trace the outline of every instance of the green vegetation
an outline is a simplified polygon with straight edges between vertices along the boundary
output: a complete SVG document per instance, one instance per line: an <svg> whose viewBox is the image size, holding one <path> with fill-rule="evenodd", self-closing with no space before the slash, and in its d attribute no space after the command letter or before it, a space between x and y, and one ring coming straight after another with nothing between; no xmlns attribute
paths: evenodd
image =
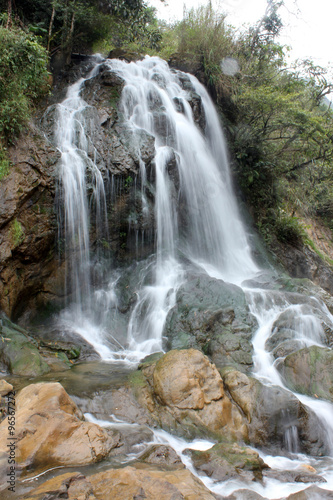
<svg viewBox="0 0 333 500"><path fill-rule="evenodd" d="M47 55L45 50L39 43L36 37L18 28L8 29L0 24L0 180L9 173L9 161L7 157L7 145L15 141L22 129L26 126L30 116L30 112L34 102L48 91Z"/></svg>
<svg viewBox="0 0 333 500"><path fill-rule="evenodd" d="M238 182L250 206L258 227L268 244L273 244L277 240L295 245L309 241L305 229L299 221L302 216L320 216L333 230L333 115L329 102L324 98L333 88L328 70L315 65L312 61L306 60L288 67L286 61L287 48L277 42L282 25L279 13L282 1L267 0L267 9L262 19L238 36L231 27L226 24L227 19L209 6L189 11L182 22L171 28L165 35L180 61L186 61L189 70L194 71L207 85L223 116ZM162 38L162 54L169 53Z"/></svg>
<svg viewBox="0 0 333 500"><path fill-rule="evenodd" d="M24 239L24 232L21 223L16 219L14 219L11 226L11 230L12 240L15 247L19 246L23 241Z"/></svg>

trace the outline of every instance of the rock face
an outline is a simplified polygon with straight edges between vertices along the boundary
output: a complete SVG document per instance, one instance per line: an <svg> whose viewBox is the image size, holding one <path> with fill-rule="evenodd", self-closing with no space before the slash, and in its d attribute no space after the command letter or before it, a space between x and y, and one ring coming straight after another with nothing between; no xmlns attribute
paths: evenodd
<svg viewBox="0 0 333 500"><path fill-rule="evenodd" d="M275 251L278 259L291 276L295 278L306 278L312 281L316 284L320 286L331 294L333 294L333 274L332 267L325 263L316 253L306 246L300 248L296 248L288 244L279 246Z"/></svg>
<svg viewBox="0 0 333 500"><path fill-rule="evenodd" d="M16 399L16 428L15 432L16 442L16 462L19 469L25 469L33 467L35 471L61 465L83 465L96 462L107 456L112 449L118 445L119 435L108 433L97 425L83 421L82 414L63 388L59 383L40 383L27 386L19 393ZM5 455L8 433L8 425L6 420L0 424L0 453Z"/></svg>
<svg viewBox="0 0 333 500"><path fill-rule="evenodd" d="M313 396L329 400L333 402L333 353L331 349L315 346L311 346L288 355L280 366L280 370L285 380L288 387L294 391Z"/></svg>
<svg viewBox="0 0 333 500"><path fill-rule="evenodd" d="M24 497L27 500L40 500L49 498L49 494L54 495L58 498L67 498L71 500L85 499L94 500L105 500L109 498L112 491L112 499L117 500L133 499L140 500L154 500L158 499L167 500L212 500L216 498L200 481L187 470L160 471L155 469L146 468L140 469L128 466L121 469L112 469L86 477L78 473L69 473L51 479Z"/></svg>
<svg viewBox="0 0 333 500"><path fill-rule="evenodd" d="M33 303L37 307L39 294L44 293L44 281L54 273L57 266L55 255L56 218L54 206L56 179L56 165L60 155L53 146L46 141L39 130L31 125L28 135L21 137L15 146L9 149L9 157L12 164L8 175L1 179L0 186L0 308L10 316L19 316L23 311L25 306Z"/></svg>
<svg viewBox="0 0 333 500"><path fill-rule="evenodd" d="M214 279L202 273L189 278L183 286L177 292L176 304L167 317L164 333L167 338L166 345L168 349L193 347L201 350L210 356L215 365L219 368L228 365L234 365L237 369L247 372L252 368L252 347L251 338L257 323L250 313L247 305L244 292L237 286Z"/></svg>
<svg viewBox="0 0 333 500"><path fill-rule="evenodd" d="M223 382L231 397L243 411L247 419L249 440L254 446L267 447L277 450L294 451L298 448L302 452L317 456L325 455L328 451L326 443L325 430L316 415L308 408L303 405L292 393L277 386L265 386L257 380L231 368L222 371ZM292 430L296 430L297 438L295 443L290 443L290 434ZM296 448L292 450L290 446Z"/></svg>
<svg viewBox="0 0 333 500"><path fill-rule="evenodd" d="M238 409L225 394L221 377L215 366L200 351L193 349L174 351L167 352L158 362L143 367L141 371L142 383L137 395L140 404L148 409L154 419L164 429L179 433L184 436L191 437L202 435L241 439L247 438L247 428L244 418Z"/></svg>

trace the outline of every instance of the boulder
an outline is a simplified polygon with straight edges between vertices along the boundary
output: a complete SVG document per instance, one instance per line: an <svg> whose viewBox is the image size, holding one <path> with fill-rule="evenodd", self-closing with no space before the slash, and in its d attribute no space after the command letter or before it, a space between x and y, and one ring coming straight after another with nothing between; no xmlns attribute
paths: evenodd
<svg viewBox="0 0 333 500"><path fill-rule="evenodd" d="M251 339L257 325L256 321L250 313L243 290L235 285L212 278L204 274L196 274L188 277L185 283L179 289L177 293L176 305L171 309L166 320L164 334L167 338L166 349L183 348L191 347L202 350L205 354L209 355L214 363L219 368L228 365L233 365L242 371L248 372L252 367L252 355L253 349Z"/></svg>
<svg viewBox="0 0 333 500"><path fill-rule="evenodd" d="M299 492L295 493L292 494L287 497L287 500L331 500L332 498L332 492L328 490L325 490L316 486L310 486L310 487L303 490Z"/></svg>
<svg viewBox="0 0 333 500"><path fill-rule="evenodd" d="M316 346L310 346L288 355L278 367L288 387L292 390L296 392L329 400L333 402L333 350Z"/></svg>
<svg viewBox="0 0 333 500"><path fill-rule="evenodd" d="M230 367L222 370L222 376L225 387L233 400L242 410L246 416L248 423L248 430L249 440L251 444L277 451L299 451L318 456L324 455L329 452L327 448L325 430L323 425L314 412L304 405L290 392L277 386L266 386L256 379L234 369ZM291 436L295 437L292 443Z"/></svg>
<svg viewBox="0 0 333 500"><path fill-rule="evenodd" d="M26 331L13 323L3 314L0 313L1 328L0 355L0 369L15 375L19 375L33 377L47 373L50 369L48 365L39 352L37 342L28 335Z"/></svg>
<svg viewBox="0 0 333 500"><path fill-rule="evenodd" d="M1 379L0 382L0 396L1 398L5 396L10 392L13 390L13 386L7 382L3 379Z"/></svg>
<svg viewBox="0 0 333 500"><path fill-rule="evenodd" d="M108 455L110 451L119 444L119 437L117 433L108 432L95 424L84 421L81 412L59 383L39 383L30 385L21 390L16 399L16 422L15 426L16 448L16 462L19 469L29 469L33 467L34 471L47 469L53 467L60 466L84 465L99 461ZM8 426L6 420L0 424L0 452L5 455L8 433Z"/></svg>
<svg viewBox="0 0 333 500"><path fill-rule="evenodd" d="M161 466L165 469L165 466L182 469L186 467L182 462L180 458L172 447L165 445L159 444L161 445L153 445L148 448L144 453L140 455L140 461L147 463Z"/></svg>
<svg viewBox="0 0 333 500"><path fill-rule="evenodd" d="M136 377L141 381L139 390L134 391L140 404L147 409L158 424L163 428L190 438L201 435L239 439L247 438L247 426L243 416L234 403L233 405L224 390L222 379L215 366L200 351L193 349L186 350L172 350L167 353L155 363L145 363Z"/></svg>
<svg viewBox="0 0 333 500"><path fill-rule="evenodd" d="M199 473L202 472L216 481L224 481L236 478L242 478L248 480L262 480L262 470L268 467L255 451L249 448L243 447L236 444L224 443L220 443L215 445L207 451L186 450L191 457L194 466Z"/></svg>
<svg viewBox="0 0 333 500"><path fill-rule="evenodd" d="M95 500L105 500L112 497L113 500L123 500L127 499L146 500L185 500L215 500L215 496L205 487L201 481L185 469L178 470L162 471L147 467L139 468L128 466L121 469L110 469L87 477L78 473L68 473L51 479L26 495L23 499L30 500L42 500L46 498L65 498L72 500L84 499Z"/></svg>

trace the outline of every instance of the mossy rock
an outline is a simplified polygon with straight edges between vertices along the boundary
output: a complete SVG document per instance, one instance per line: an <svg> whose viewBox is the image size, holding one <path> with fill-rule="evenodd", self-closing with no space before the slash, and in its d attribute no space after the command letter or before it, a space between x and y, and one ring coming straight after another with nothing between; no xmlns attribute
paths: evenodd
<svg viewBox="0 0 333 500"><path fill-rule="evenodd" d="M299 350L287 356L284 361L279 367L288 387L294 391L304 394L320 398L329 400L333 402L333 350L317 346L311 346Z"/></svg>
<svg viewBox="0 0 333 500"><path fill-rule="evenodd" d="M218 443L210 449L206 451L188 450L186 452L192 459L194 467L200 472L204 473L213 479L218 481L222 481L243 476L245 471L248 472L248 478L254 480L262 480L262 470L268 467L260 457L258 453L249 448L240 446L235 443Z"/></svg>
<svg viewBox="0 0 333 500"><path fill-rule="evenodd" d="M36 343L23 329L12 323L9 319L2 315L1 318L2 326L1 324L0 355L0 366L14 375L34 377L44 374L51 370L40 354Z"/></svg>

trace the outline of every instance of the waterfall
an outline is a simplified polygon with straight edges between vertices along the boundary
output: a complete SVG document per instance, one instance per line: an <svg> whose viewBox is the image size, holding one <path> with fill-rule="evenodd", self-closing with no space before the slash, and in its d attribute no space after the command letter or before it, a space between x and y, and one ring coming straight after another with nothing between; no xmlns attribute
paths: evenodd
<svg viewBox="0 0 333 500"><path fill-rule="evenodd" d="M108 60L103 63L125 82L121 97L120 105L123 121L132 133L134 143L136 133L143 129L155 139L155 194L156 254L154 263L147 266L147 271L155 277L149 284L137 288L138 299L129 321L127 341L121 353L106 333L106 324L95 316L98 297L105 297L104 293L91 289L91 259L89 245L89 228L92 204L99 208L96 217L100 224L106 217L105 191L101 174L89 152L92 147L91 135L94 122L89 113L89 106L79 95L86 80L82 79L69 88L66 99L58 106L56 145L62 153L60 174L64 200L68 288L71 292L71 308L62 314L63 326L83 335L104 358L112 359L120 357L129 361L138 360L146 354L162 349L162 334L166 316L175 303L176 292L183 279L184 273L182 262L186 259L217 277L235 283L240 283L243 279L252 277L259 270L252 258L246 232L240 217L232 187L224 138L216 111L204 87L193 76L188 76L184 85L184 74L170 70L167 63L157 58L147 58L142 61L128 64L118 60ZM201 130L196 122L190 103L192 94L200 98L206 126ZM146 195L147 181L146 166L140 157L142 213L147 209ZM87 179L90 175L92 179L94 203L88 203ZM99 71L97 66L87 77L91 78ZM180 217L186 220L181 228ZM172 177L177 179L177 187Z"/></svg>
<svg viewBox="0 0 333 500"><path fill-rule="evenodd" d="M155 254L142 265L136 289L136 299L129 316L126 339L119 339L114 325L118 320L118 299L116 291L120 271L111 272L108 283L96 288L91 282L92 264L89 242L90 220L95 215L100 232L107 238L106 194L103 179L92 154L91 129L95 124L89 117L89 106L79 95L86 80L82 79L69 88L66 99L58 106L56 144L62 154L60 173L64 204L67 272L68 288L71 304L61 315L62 325L83 336L105 360L136 363L146 355L161 350L163 330L168 313L175 304L177 291L186 277L186 268L199 269L212 277L238 285L243 289L252 315L256 318L259 326L254 338L254 375L265 384L286 388L267 344L274 333L276 321L284 315L289 317L293 340L301 346L323 345L323 332L317 313L324 315L333 328L333 319L321 302L313 298L295 303L296 299L281 291L262 289L254 283L260 271L251 254L248 235L241 218L233 190L225 142L217 113L206 90L193 76L171 70L166 62L154 57L134 63L128 63L118 60L107 60L102 64L124 81L119 107L123 122L132 134L133 142L142 129L154 139ZM301 402L313 409L325 424L328 445L333 448L332 404L296 394ZM138 151L142 215L149 211L147 168ZM285 446L291 453L299 450L297 428L286 414L287 421L284 436ZM202 109L201 120L197 117L190 103L194 96L200 101ZM136 255L140 244L138 231L136 237ZM92 78L99 71L97 66L87 78ZM92 214L92 206L98 207L97 213Z"/></svg>

